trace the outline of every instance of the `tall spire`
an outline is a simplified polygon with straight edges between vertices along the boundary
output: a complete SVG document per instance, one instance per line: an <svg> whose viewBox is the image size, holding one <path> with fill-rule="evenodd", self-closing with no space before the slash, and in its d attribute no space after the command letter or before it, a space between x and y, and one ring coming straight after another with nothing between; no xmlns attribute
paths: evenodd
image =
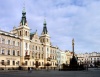
<svg viewBox="0 0 100 77"><path fill-rule="evenodd" d="M47 25L46 22L45 18L44 21L43 25L44 25L43 29L42 34L47 34L48 33L46 25Z"/></svg>
<svg viewBox="0 0 100 77"><path fill-rule="evenodd" d="M24 25L25 25L27 21L26 18L26 14L25 7L25 3L22 11L22 15L21 24Z"/></svg>
<svg viewBox="0 0 100 77"><path fill-rule="evenodd" d="M74 37L72 40L72 45L73 57L74 55Z"/></svg>

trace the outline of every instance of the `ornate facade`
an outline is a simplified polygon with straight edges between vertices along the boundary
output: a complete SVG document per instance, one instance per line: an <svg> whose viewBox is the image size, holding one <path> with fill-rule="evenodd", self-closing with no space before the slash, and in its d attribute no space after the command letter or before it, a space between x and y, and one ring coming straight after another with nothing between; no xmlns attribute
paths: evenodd
<svg viewBox="0 0 100 77"><path fill-rule="evenodd" d="M16 68L20 66L23 67L31 67L36 68L38 64L38 68L44 68L47 63L49 63L51 68L56 68L57 66L57 57L56 53L58 49L58 48L51 45L50 36L48 33L47 26L47 24L45 20L44 21L43 25L43 30L40 36L38 36L37 31L34 33L30 33L30 29L27 23L26 14L25 9L23 9L22 14L22 16L20 24L18 27L14 27L12 31L11 32L7 32L0 30L0 68L4 69L5 65L7 69L10 69L10 67L16 67Z"/></svg>

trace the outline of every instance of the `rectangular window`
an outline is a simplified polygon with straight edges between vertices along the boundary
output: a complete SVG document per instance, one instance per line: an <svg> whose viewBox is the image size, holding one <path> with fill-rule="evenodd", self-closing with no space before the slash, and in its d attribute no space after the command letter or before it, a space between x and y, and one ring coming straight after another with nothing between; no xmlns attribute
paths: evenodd
<svg viewBox="0 0 100 77"><path fill-rule="evenodd" d="M26 51L27 49L27 42L26 44Z"/></svg>
<svg viewBox="0 0 100 77"><path fill-rule="evenodd" d="M18 60L17 65L19 65L19 61Z"/></svg>
<svg viewBox="0 0 100 77"><path fill-rule="evenodd" d="M37 47L36 45L36 49L37 51Z"/></svg>
<svg viewBox="0 0 100 77"><path fill-rule="evenodd" d="M33 61L33 65L34 67L34 63Z"/></svg>
<svg viewBox="0 0 100 77"><path fill-rule="evenodd" d="M15 55L15 50L13 50L13 55Z"/></svg>
<svg viewBox="0 0 100 77"><path fill-rule="evenodd" d="M4 51L6 50L2 49L2 53L4 56Z"/></svg>
<svg viewBox="0 0 100 77"><path fill-rule="evenodd" d="M48 47L47 50L48 52Z"/></svg>
<svg viewBox="0 0 100 77"><path fill-rule="evenodd" d="M13 41L13 45L15 46L15 41Z"/></svg>
<svg viewBox="0 0 100 77"><path fill-rule="evenodd" d="M43 52L43 48L42 46L42 50Z"/></svg>
<svg viewBox="0 0 100 77"><path fill-rule="evenodd" d="M39 49L40 51L40 46Z"/></svg>
<svg viewBox="0 0 100 77"><path fill-rule="evenodd" d="M10 55L10 50L8 50L8 55Z"/></svg>
<svg viewBox="0 0 100 77"><path fill-rule="evenodd" d="M7 60L7 65L10 65L10 60Z"/></svg>
<svg viewBox="0 0 100 77"><path fill-rule="evenodd" d="M27 65L27 61L25 61L25 65Z"/></svg>
<svg viewBox="0 0 100 77"><path fill-rule="evenodd" d="M2 43L5 44L5 40L6 39L2 38Z"/></svg>
<svg viewBox="0 0 100 77"><path fill-rule="evenodd" d="M3 61L2 59L1 64L4 65L4 60Z"/></svg>
<svg viewBox="0 0 100 77"><path fill-rule="evenodd" d="M19 51L17 51L17 55L19 56Z"/></svg>
<svg viewBox="0 0 100 77"><path fill-rule="evenodd" d="M18 45L19 47L19 43L18 41Z"/></svg>
<svg viewBox="0 0 100 77"><path fill-rule="evenodd" d="M19 65L19 61L18 62L17 60L16 65Z"/></svg>
<svg viewBox="0 0 100 77"><path fill-rule="evenodd" d="M34 50L34 44L32 49Z"/></svg>
<svg viewBox="0 0 100 77"><path fill-rule="evenodd" d="M13 61L13 65L15 65L15 61Z"/></svg>
<svg viewBox="0 0 100 77"><path fill-rule="evenodd" d="M10 45L10 40L8 40L8 44Z"/></svg>

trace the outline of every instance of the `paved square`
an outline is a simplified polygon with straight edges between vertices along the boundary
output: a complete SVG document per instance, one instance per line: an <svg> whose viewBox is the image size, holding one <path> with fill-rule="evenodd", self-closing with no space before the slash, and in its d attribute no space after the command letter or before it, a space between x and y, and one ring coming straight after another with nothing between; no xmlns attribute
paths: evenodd
<svg viewBox="0 0 100 77"><path fill-rule="evenodd" d="M99 69L93 68L91 69L90 69L87 71L59 71L55 70L57 71L52 70L48 71L45 70L41 71L33 71L30 73L27 71L9 71L3 72L5 71L0 71L0 77L100 77L100 67Z"/></svg>

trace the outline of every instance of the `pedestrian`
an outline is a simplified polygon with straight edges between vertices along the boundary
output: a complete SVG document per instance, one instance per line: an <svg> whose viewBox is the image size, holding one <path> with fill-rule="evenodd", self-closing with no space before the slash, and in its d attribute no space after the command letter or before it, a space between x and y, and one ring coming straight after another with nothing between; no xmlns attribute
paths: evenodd
<svg viewBox="0 0 100 77"><path fill-rule="evenodd" d="M29 73L30 69L28 66L28 71Z"/></svg>
<svg viewBox="0 0 100 77"><path fill-rule="evenodd" d="M32 72L32 68L30 66L30 72Z"/></svg>

